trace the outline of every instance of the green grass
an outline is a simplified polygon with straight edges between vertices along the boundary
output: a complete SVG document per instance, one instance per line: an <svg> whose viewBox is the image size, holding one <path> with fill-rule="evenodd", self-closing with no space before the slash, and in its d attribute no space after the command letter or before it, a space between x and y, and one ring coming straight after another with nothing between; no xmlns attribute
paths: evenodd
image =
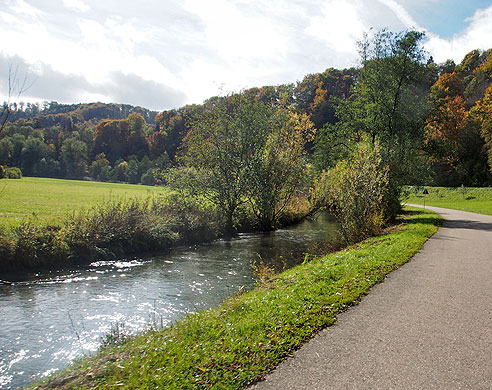
<svg viewBox="0 0 492 390"><path fill-rule="evenodd" d="M57 224L69 214L75 211L86 210L108 200L112 197L146 197L150 194L162 193L166 190L161 187L157 187L138 185L70 180L26 177L18 180L6 179L0 179L0 225L7 226L17 226L23 221L30 219L41 225Z"/></svg>
<svg viewBox="0 0 492 390"><path fill-rule="evenodd" d="M358 301L375 284L384 280L385 275L408 261L413 255L436 230L441 221L440 216L425 210L408 213L401 224L388 230L387 234L372 238L342 251L316 259L264 280L252 291L229 298L220 307L190 315L169 328L158 331L150 331L120 345L104 349L96 356L83 359L66 371L41 384L36 388L152 389L156 388L185 389L199 388L230 389L242 388L260 379L306 341L311 338L321 329L334 323L338 314Z"/></svg>
<svg viewBox="0 0 492 390"><path fill-rule="evenodd" d="M466 211L492 215L492 188L475 188L459 187L455 188L437 187L425 187L428 191L427 195L423 195L423 187L410 187L410 195L406 203L423 204L427 205Z"/></svg>

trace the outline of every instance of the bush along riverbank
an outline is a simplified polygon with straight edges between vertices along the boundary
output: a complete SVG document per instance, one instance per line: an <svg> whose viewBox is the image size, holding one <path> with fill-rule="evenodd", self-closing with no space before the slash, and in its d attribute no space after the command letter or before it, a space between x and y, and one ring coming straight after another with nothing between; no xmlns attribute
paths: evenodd
<svg viewBox="0 0 492 390"><path fill-rule="evenodd" d="M190 389L194 388L239 389L256 382L321 329L334 323L338 314L355 303L375 284L384 280L385 275L407 262L429 237L434 234L441 222L440 217L428 211L421 210L408 212L395 225L379 235L332 254L309 261L277 275L264 271L255 289L226 299L220 307L189 315L171 327L158 331L152 330L117 345L106 347L95 356L82 359L68 369L35 386L40 389L59 389L82 388L103 389L117 387L127 389L169 388Z"/></svg>
<svg viewBox="0 0 492 390"><path fill-rule="evenodd" d="M154 252L181 245L195 244L210 241L224 235L225 231L223 217L214 205L197 197L185 196L181 193L170 191L164 195L143 198L113 198L87 211L72 214L59 224L53 225L44 225L28 220L15 227L0 227L0 275L20 271L38 270L46 268L57 268L100 260L110 260L130 255ZM283 224L292 223L306 216L311 211L310 204L304 198L299 197L292 200L291 204L284 214ZM245 207L237 216L235 222L239 231L250 231L259 229L253 213Z"/></svg>

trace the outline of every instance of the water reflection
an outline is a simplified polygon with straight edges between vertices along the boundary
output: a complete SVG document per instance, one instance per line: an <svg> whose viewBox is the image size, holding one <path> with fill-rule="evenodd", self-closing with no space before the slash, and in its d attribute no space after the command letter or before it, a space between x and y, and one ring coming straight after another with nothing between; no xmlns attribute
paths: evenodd
<svg viewBox="0 0 492 390"><path fill-rule="evenodd" d="M10 285L0 285L0 313L2 320L0 331L0 388L14 388L28 384L33 380L67 366L74 358L97 351L103 336L109 332L115 323L124 324L125 332L134 333L144 330L149 324L167 325L188 313L216 306L228 296L242 288L251 288L255 282L250 263L259 257L278 266L290 266L303 260L305 253L317 254L322 252L335 233L335 225L326 215L314 221L307 221L293 227L266 234L242 234L231 240L219 240L210 244L176 250L165 255L142 259L131 259L108 262L96 262L86 267L31 275Z"/></svg>

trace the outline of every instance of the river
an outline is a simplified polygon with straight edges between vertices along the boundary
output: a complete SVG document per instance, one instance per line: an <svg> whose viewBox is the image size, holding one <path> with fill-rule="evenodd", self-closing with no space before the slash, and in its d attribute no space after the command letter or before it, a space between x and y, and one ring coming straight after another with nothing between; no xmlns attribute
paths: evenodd
<svg viewBox="0 0 492 390"><path fill-rule="evenodd" d="M144 258L134 258L108 262L98 262L78 268L12 277L13 285L0 285L0 389L13 389L23 386L65 367L78 357L96 352L105 336L117 323L120 330L132 334L145 330L150 325L165 327L188 313L216 306L228 296L242 289L251 289L256 282L250 262L261 260L277 267L290 267L302 261L306 252L315 255L326 252L327 244L336 237L337 226L330 217L322 214L314 220L307 220L299 224L269 233L242 234L230 240L218 240L211 243L194 247L178 248L165 254Z"/></svg>

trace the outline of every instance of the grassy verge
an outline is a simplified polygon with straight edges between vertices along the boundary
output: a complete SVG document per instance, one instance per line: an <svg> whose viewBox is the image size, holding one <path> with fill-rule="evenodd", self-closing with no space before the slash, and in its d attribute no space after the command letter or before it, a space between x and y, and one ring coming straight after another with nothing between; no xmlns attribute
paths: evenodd
<svg viewBox="0 0 492 390"><path fill-rule="evenodd" d="M0 226L17 226L29 219L39 225L50 225L57 224L65 219L67 215L77 210L87 210L98 205L112 197L143 198L167 192L167 188L161 187L115 183L109 183L43 178L26 177L16 180L0 179Z"/></svg>
<svg viewBox="0 0 492 390"><path fill-rule="evenodd" d="M423 193L423 187L409 187L410 194L406 203L423 204L427 205L466 211L492 215L492 188L473 188L459 187L455 188L441 187L424 187L429 191L425 196Z"/></svg>
<svg viewBox="0 0 492 390"><path fill-rule="evenodd" d="M399 224L383 235L369 239L345 250L305 263L275 276L265 273L256 288L252 291L229 298L220 307L190 315L169 328L158 331L150 331L127 341L121 345L105 348L96 356L83 359L69 369L37 386L41 389L93 388L98 389L120 388L131 389L170 388L189 389L198 388L233 389L242 388L260 379L306 341L311 338L321 329L335 322L337 314L356 302L375 284L384 280L385 275L408 261L412 256L437 229L441 220L439 216L426 210L409 212Z"/></svg>

